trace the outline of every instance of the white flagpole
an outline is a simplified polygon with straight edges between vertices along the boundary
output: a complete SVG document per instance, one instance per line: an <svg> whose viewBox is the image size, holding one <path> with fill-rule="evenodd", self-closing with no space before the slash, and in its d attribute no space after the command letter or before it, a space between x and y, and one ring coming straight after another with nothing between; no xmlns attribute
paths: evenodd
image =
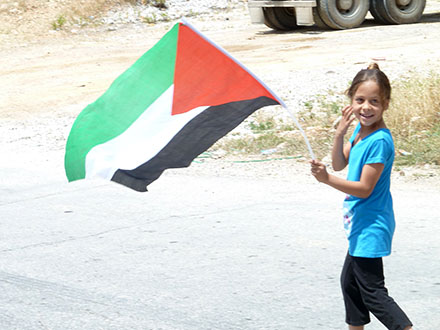
<svg viewBox="0 0 440 330"><path fill-rule="evenodd" d="M293 120L295 124L300 131L303 137L308 149L310 155L312 159L312 160L316 160L316 159L315 155L312 149L309 141L304 131L298 121L295 115L283 102L282 106L286 109Z"/></svg>

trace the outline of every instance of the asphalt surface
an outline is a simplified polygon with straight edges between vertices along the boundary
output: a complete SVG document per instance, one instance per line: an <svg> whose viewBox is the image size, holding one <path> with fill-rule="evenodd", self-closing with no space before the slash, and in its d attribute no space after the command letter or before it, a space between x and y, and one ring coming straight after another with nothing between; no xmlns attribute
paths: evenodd
<svg viewBox="0 0 440 330"><path fill-rule="evenodd" d="M91 179L67 184L61 165L38 156L27 164L16 163L21 158L12 153L4 155L10 162L1 161L0 213L0 330L60 329L189 329L345 329L343 303L339 285L339 275L346 252L347 245L340 218L342 194L315 182L308 173L282 176L258 175L222 175L221 166L215 175L194 175L204 164L193 164L190 169L181 169L167 172L152 185L148 193L137 193L119 185ZM397 185L393 192L398 222L392 256L384 258L388 290L420 330L440 330L440 243L438 237L440 230L439 213L435 201L440 202L439 187ZM369 329L385 329L374 317Z"/></svg>

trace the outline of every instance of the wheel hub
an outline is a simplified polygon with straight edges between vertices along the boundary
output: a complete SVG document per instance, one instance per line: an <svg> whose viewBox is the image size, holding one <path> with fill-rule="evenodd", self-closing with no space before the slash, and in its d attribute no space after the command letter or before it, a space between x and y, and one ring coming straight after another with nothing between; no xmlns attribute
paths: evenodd
<svg viewBox="0 0 440 330"><path fill-rule="evenodd" d="M348 11L353 5L353 0L338 0L338 8L343 11ZM397 0L400 1L411 1L409 0Z"/></svg>
<svg viewBox="0 0 440 330"><path fill-rule="evenodd" d="M400 7L404 7L408 5L411 1L412 0L396 0L396 4Z"/></svg>

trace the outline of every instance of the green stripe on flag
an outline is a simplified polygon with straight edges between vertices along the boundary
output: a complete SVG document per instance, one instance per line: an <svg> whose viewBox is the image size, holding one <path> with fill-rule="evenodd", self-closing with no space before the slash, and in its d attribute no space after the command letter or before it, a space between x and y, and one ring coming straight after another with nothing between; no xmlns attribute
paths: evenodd
<svg viewBox="0 0 440 330"><path fill-rule="evenodd" d="M164 92L173 84L179 24L176 24L163 38L139 59L126 71L117 78L103 95L93 103L87 106L80 114L74 123L66 144L65 165L66 175L69 181L72 181L85 178L85 161L87 153L95 146L109 141L122 133Z"/></svg>

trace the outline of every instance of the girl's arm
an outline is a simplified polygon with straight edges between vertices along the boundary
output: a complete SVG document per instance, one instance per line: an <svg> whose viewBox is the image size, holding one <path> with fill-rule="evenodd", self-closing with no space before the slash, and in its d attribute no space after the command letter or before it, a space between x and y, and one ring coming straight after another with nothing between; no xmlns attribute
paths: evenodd
<svg viewBox="0 0 440 330"><path fill-rule="evenodd" d="M351 106L347 106L342 109L342 117L337 129L335 133L334 142L332 150L332 166L335 171L339 171L344 169L348 163L348 159L351 147L351 145L349 142L344 145L344 138L350 125L356 117L353 116L353 110Z"/></svg>
<svg viewBox="0 0 440 330"><path fill-rule="evenodd" d="M361 198L366 198L370 196L384 168L384 164L380 163L368 164L364 165L361 175L360 181L349 181L335 176L328 173L324 164L313 159L311 162L312 170L311 168L312 174L318 181L326 184L344 193Z"/></svg>
<svg viewBox="0 0 440 330"><path fill-rule="evenodd" d="M334 142L332 150L332 168L336 171L341 171L347 166L348 162L349 154L351 149L351 145L350 142L347 142L344 147L344 135L335 135Z"/></svg>

